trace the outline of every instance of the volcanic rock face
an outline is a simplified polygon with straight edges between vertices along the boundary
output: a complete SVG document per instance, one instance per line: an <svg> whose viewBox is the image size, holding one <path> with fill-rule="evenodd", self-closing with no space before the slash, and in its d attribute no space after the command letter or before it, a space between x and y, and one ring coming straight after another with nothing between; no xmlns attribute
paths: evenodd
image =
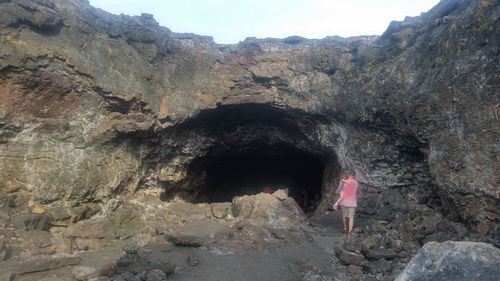
<svg viewBox="0 0 500 281"><path fill-rule="evenodd" d="M500 273L497 265L500 263L500 252L492 246L484 243L462 242L452 242L438 243L432 242L425 245L421 250L410 262L402 274L396 279L397 281L412 280L469 280L472 278L479 278L482 280L497 280ZM474 264L474 266L469 265Z"/></svg>
<svg viewBox="0 0 500 281"><path fill-rule="evenodd" d="M426 14L400 22L393 22L382 36L309 40L294 37L285 39L248 39L236 45L218 46L210 38L189 34L178 34L159 26L149 14L133 17L112 15L76 0L22 1L0 1L0 208L17 213L27 213L36 205L79 205L86 202L111 203L113 198L122 196L135 197L136 192L161 190L163 200L181 198L195 202L229 202L233 196L260 192L265 184L288 188L304 209L324 211L331 199L328 194L335 187L341 168L355 169L367 195L391 189L415 188L414 199L425 205L437 191L444 210L462 220L482 235L493 233L499 218L499 135L500 37L498 32L500 9L499 1L444 0ZM364 212L371 213L380 203L367 200Z"/></svg>

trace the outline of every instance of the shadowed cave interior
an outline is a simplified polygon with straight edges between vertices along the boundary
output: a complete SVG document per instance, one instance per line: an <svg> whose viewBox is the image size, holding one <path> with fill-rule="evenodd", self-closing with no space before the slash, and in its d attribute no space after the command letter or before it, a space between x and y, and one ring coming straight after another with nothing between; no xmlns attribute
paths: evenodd
<svg viewBox="0 0 500 281"><path fill-rule="evenodd" d="M185 135L185 131L196 132L203 139L216 140L210 142L200 156L196 157L188 165L187 187L191 192L191 200L198 203L231 202L234 196L251 195L263 192L267 185L274 191L281 189L288 190L289 196L293 197L306 213L314 211L321 199L325 168L336 156L326 151L307 134L321 121L321 117L308 115L302 112L288 111L268 105L258 104L240 104L223 106L201 112L193 118L188 120L176 128L178 135Z"/></svg>
<svg viewBox="0 0 500 281"><path fill-rule="evenodd" d="M289 195L293 197L306 212L313 211L321 198L321 189L323 172L325 165L311 154L281 145L267 146L254 147L254 151L245 151L201 158L194 163L197 168L207 172L203 187L197 198L197 202L230 202L234 196L248 195L263 192L265 187L269 186L273 191L280 189L289 190Z"/></svg>

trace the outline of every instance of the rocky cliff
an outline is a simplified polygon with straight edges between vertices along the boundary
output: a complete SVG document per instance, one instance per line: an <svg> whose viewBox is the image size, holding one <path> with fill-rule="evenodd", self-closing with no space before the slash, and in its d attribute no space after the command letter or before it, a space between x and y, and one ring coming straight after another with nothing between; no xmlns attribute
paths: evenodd
<svg viewBox="0 0 500 281"><path fill-rule="evenodd" d="M482 235L493 233L500 215L499 140L500 68L500 3L496 0L444 0L422 16L392 23L380 37L328 38L315 40L293 37L282 39L248 39L235 45L217 45L208 37L175 33L161 26L148 14L133 17L112 15L78 0L2 0L0 4L0 206L21 213L31 211L34 206L78 205L90 202L105 202L118 196L133 197L139 191L158 190L164 199L179 197L195 200L201 194L210 194L210 171L217 170L215 164L233 159L249 159L250 155L282 155L284 160L275 164L304 161L321 170L315 193L323 196L319 208L324 210L341 168L354 168L365 189L374 194L382 190L412 188L414 197L436 192L445 212L465 222Z"/></svg>

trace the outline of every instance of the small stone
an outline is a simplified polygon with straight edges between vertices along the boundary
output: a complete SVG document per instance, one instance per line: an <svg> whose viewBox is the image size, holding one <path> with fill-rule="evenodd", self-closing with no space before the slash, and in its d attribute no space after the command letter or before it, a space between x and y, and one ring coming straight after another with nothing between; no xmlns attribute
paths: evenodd
<svg viewBox="0 0 500 281"><path fill-rule="evenodd" d="M110 263L103 266L100 271L100 275L111 278L116 275L116 267L115 263Z"/></svg>
<svg viewBox="0 0 500 281"><path fill-rule="evenodd" d="M228 214L231 207L231 203L212 203L211 205L211 209L213 216L220 219L225 218Z"/></svg>
<svg viewBox="0 0 500 281"><path fill-rule="evenodd" d="M122 249L126 254L131 255L137 255L139 250L139 246L138 245L134 243L130 243L123 246Z"/></svg>
<svg viewBox="0 0 500 281"><path fill-rule="evenodd" d="M40 207L36 206L38 207L34 207L32 210L32 213L37 214L43 214L47 211L44 208Z"/></svg>
<svg viewBox="0 0 500 281"><path fill-rule="evenodd" d="M176 233L172 235L168 234L165 234L165 239L166 239L174 244L178 246L193 247L198 247L202 246L205 242L205 239L201 237L194 235L186 233Z"/></svg>
<svg viewBox="0 0 500 281"><path fill-rule="evenodd" d="M80 261L80 257L75 255L61 254L54 255L50 255L30 256L23 258L17 262L19 269L18 273L21 274L35 272L40 272L59 268L70 265L77 265Z"/></svg>
<svg viewBox="0 0 500 281"><path fill-rule="evenodd" d="M168 244L164 243L166 244L161 244L155 245L155 248L161 252L168 252L172 251L172 245L170 244Z"/></svg>
<svg viewBox="0 0 500 281"><path fill-rule="evenodd" d="M7 260L7 250L4 239L0 238L0 262L5 260L6 258Z"/></svg>
<svg viewBox="0 0 500 281"><path fill-rule="evenodd" d="M6 273L1 273L0 276L0 281L14 281L15 279L15 274L11 273L13 272L8 272Z"/></svg>
<svg viewBox="0 0 500 281"><path fill-rule="evenodd" d="M189 253L187 257L187 259L186 261L188 265L193 266L197 266L199 263L199 257L193 253Z"/></svg>
<svg viewBox="0 0 500 281"><path fill-rule="evenodd" d="M88 219L90 220L85 220L71 226L67 228L64 232L64 236L68 238L74 237L85 238L91 238L100 239L106 237L106 227L105 229L106 221L103 219Z"/></svg>
<svg viewBox="0 0 500 281"><path fill-rule="evenodd" d="M272 194L272 195L281 201L283 201L287 199L288 197L288 195L284 190L280 189L276 191Z"/></svg>
<svg viewBox="0 0 500 281"><path fill-rule="evenodd" d="M137 279L135 275L130 272L126 272L117 276L115 280L118 281L136 281L141 279Z"/></svg>
<svg viewBox="0 0 500 281"><path fill-rule="evenodd" d="M393 249L381 248L377 248L375 249L370 250L366 253L366 257L369 259L372 259L377 260L383 258L388 259L392 259L396 257L397 256L394 250Z"/></svg>
<svg viewBox="0 0 500 281"><path fill-rule="evenodd" d="M97 276L99 277L94 277L87 280L89 281L109 281L111 280L107 277L103 276Z"/></svg>
<svg viewBox="0 0 500 281"><path fill-rule="evenodd" d="M162 281L167 280L167 276L164 272L159 269L154 269L149 271L148 271L146 275L146 281Z"/></svg>
<svg viewBox="0 0 500 281"><path fill-rule="evenodd" d="M391 243L391 248L395 250L397 252L399 252L403 250L403 241L401 240L392 240Z"/></svg>
<svg viewBox="0 0 500 281"><path fill-rule="evenodd" d="M353 265L349 265L347 268L347 271L354 274L362 274L363 272L363 268L360 266Z"/></svg>
<svg viewBox="0 0 500 281"><path fill-rule="evenodd" d="M72 273L75 278L80 281L85 281L91 278L99 277L98 276L98 272L96 268L89 267L83 266L78 266L73 269Z"/></svg>
<svg viewBox="0 0 500 281"><path fill-rule="evenodd" d="M360 265L360 263L364 260L364 256L362 254L348 251L347 250L343 250L340 254L339 259L346 264L351 265Z"/></svg>
<svg viewBox="0 0 500 281"><path fill-rule="evenodd" d="M361 239L356 238L352 237L348 237L343 244L344 249L345 249L352 252L357 252L357 253L361 252L362 247L362 243Z"/></svg>

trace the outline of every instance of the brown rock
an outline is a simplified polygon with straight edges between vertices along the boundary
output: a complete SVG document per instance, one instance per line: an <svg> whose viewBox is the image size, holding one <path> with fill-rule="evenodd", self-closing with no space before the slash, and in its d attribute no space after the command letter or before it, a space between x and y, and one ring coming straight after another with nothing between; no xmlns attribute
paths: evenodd
<svg viewBox="0 0 500 281"><path fill-rule="evenodd" d="M106 221L103 219L92 219L88 220L82 221L67 228L64 232L64 236L69 238L73 237L84 238L96 238L98 239L106 237L106 228L105 230Z"/></svg>
<svg viewBox="0 0 500 281"><path fill-rule="evenodd" d="M92 267L82 266L76 266L72 271L73 276L79 281L86 281L92 278L94 278L98 277L99 274L97 269Z"/></svg>
<svg viewBox="0 0 500 281"><path fill-rule="evenodd" d="M14 273L10 272L2 272L4 273L0 273L0 281L14 281L16 276L15 275Z"/></svg>
<svg viewBox="0 0 500 281"><path fill-rule="evenodd" d="M272 194L272 195L278 199L282 201L288 198L288 195L284 190L280 189L276 191Z"/></svg>
<svg viewBox="0 0 500 281"><path fill-rule="evenodd" d="M212 213L214 217L219 218L225 218L228 214L231 208L231 203L212 203L211 206Z"/></svg>
<svg viewBox="0 0 500 281"><path fill-rule="evenodd" d="M0 262L5 261L3 260L7 259L7 250L4 239L2 238L0 238Z"/></svg>
<svg viewBox="0 0 500 281"><path fill-rule="evenodd" d="M47 211L44 208L40 207L36 206L38 207L34 207L32 210L32 213L37 214L43 214Z"/></svg>
<svg viewBox="0 0 500 281"><path fill-rule="evenodd" d="M80 263L80 257L75 255L61 254L57 254L55 255L31 256L18 258L17 263L18 268L17 271L20 274L45 271L59 268L70 265L75 265Z"/></svg>
<svg viewBox="0 0 500 281"><path fill-rule="evenodd" d="M255 200L255 196L240 196L242 197L237 197L233 198L232 205L232 212L235 217L248 218L251 216L253 208L254 208Z"/></svg>

